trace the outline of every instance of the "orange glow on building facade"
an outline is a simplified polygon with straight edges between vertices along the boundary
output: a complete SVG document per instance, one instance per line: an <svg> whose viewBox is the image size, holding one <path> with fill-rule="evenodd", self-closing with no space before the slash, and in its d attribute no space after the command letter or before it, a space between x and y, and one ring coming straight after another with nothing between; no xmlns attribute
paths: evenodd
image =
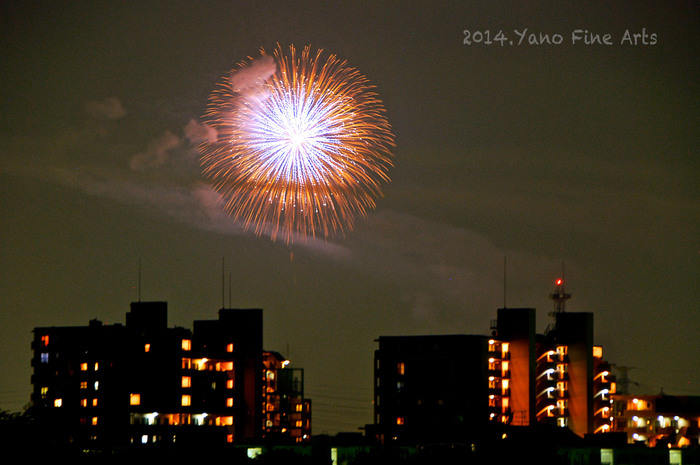
<svg viewBox="0 0 700 465"><path fill-rule="evenodd" d="M556 294L559 311L552 314L554 322L543 335L535 332L535 310L531 308L498 308L498 318L491 323L491 337L467 335L379 337L379 348L375 353L375 422L372 426L375 437L383 442L398 441L410 442L422 436L429 437L437 429L431 422L441 418L443 406L453 414L437 422L441 425L459 419L449 428L467 430L489 421L518 427L542 424L567 428L580 436L613 431L612 396L615 392L615 379L611 372L611 365L604 360L602 347L593 344L593 313L563 312L563 301L570 296L560 288ZM471 399L460 399L448 393L458 392Z"/></svg>

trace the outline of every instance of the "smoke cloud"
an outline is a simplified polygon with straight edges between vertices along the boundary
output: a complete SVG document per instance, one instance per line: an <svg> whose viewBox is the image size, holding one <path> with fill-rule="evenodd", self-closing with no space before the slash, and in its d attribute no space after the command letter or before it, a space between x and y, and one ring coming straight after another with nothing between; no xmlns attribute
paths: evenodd
<svg viewBox="0 0 700 465"><path fill-rule="evenodd" d="M198 144L204 142L216 142L218 136L216 130L212 127L204 123L199 123L192 118L183 129L184 135L189 139L191 144Z"/></svg>
<svg viewBox="0 0 700 465"><path fill-rule="evenodd" d="M256 87L261 87L276 71L276 64L271 56L264 56L252 61L249 65L231 73L230 80L230 84L233 91L238 92L244 92Z"/></svg>
<svg viewBox="0 0 700 465"><path fill-rule="evenodd" d="M83 106L86 113L93 117L100 119L108 119L112 120L119 119L125 116L127 112L120 100L114 97L109 97L101 101L89 101Z"/></svg>
<svg viewBox="0 0 700 465"><path fill-rule="evenodd" d="M132 170L136 171L151 168L158 167L166 163L170 157L171 151L180 146L181 142L181 138L170 130L166 130L161 136L151 141L148 145L146 151L138 153L131 158L129 163Z"/></svg>

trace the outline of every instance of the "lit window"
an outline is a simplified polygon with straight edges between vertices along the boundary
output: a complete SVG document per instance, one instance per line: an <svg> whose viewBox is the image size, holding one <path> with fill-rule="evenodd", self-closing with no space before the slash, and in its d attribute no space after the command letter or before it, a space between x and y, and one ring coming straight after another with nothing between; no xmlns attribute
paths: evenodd
<svg viewBox="0 0 700 465"><path fill-rule="evenodd" d="M81 381L80 384L80 389L87 389L87 381Z"/></svg>
<svg viewBox="0 0 700 465"><path fill-rule="evenodd" d="M301 420L297 420L296 422L296 426L297 428L301 428L303 425L303 421Z"/></svg>
<svg viewBox="0 0 700 465"><path fill-rule="evenodd" d="M95 391L99 390L99 381L95 381L94 384L94 389Z"/></svg>
<svg viewBox="0 0 700 465"><path fill-rule="evenodd" d="M81 363L80 366L80 370L83 371L87 371L88 369L88 364L86 363Z"/></svg>
<svg viewBox="0 0 700 465"><path fill-rule="evenodd" d="M181 400L181 405L184 406L190 406L191 404L191 396L189 395L182 395Z"/></svg>
<svg viewBox="0 0 700 465"><path fill-rule="evenodd" d="M233 398L227 398L226 401L226 406L229 407L233 407Z"/></svg>
<svg viewBox="0 0 700 465"><path fill-rule="evenodd" d="M200 359L194 359L195 369L199 371L203 371L207 369L207 364L208 360L207 358L204 358Z"/></svg>
<svg viewBox="0 0 700 465"><path fill-rule="evenodd" d="M131 395L130 393L130 405L140 405L141 401L140 394L136 393L132 393Z"/></svg>
<svg viewBox="0 0 700 465"><path fill-rule="evenodd" d="M303 408L303 405L301 404L297 404L296 407L296 412L302 412Z"/></svg>
<svg viewBox="0 0 700 465"><path fill-rule="evenodd" d="M41 363L44 364L49 363L49 354L47 353L41 353L40 358Z"/></svg>
<svg viewBox="0 0 700 465"><path fill-rule="evenodd" d="M228 443L233 443L233 434L228 434L226 439Z"/></svg>
<svg viewBox="0 0 700 465"><path fill-rule="evenodd" d="M229 343L228 345L227 343L226 350L228 352L233 352L234 347L233 343Z"/></svg>
<svg viewBox="0 0 700 465"><path fill-rule="evenodd" d="M98 371L99 367L99 363L96 362L94 365L94 371Z"/></svg>
<svg viewBox="0 0 700 465"><path fill-rule="evenodd" d="M93 426L97 425L98 421L98 417L92 417L91 422L91 423Z"/></svg>
<svg viewBox="0 0 700 465"><path fill-rule="evenodd" d="M191 369L191 364L192 362L190 358L183 358L182 361L182 369Z"/></svg>
<svg viewBox="0 0 700 465"><path fill-rule="evenodd" d="M602 358L602 347L600 346L594 346L593 349L593 357L596 358Z"/></svg>
<svg viewBox="0 0 700 465"><path fill-rule="evenodd" d="M232 379L228 379L226 382L226 388L229 389L233 389L234 385L234 383Z"/></svg>
<svg viewBox="0 0 700 465"><path fill-rule="evenodd" d="M62 399L60 398L58 398L54 400L54 407L61 407L62 405Z"/></svg>
<svg viewBox="0 0 700 465"><path fill-rule="evenodd" d="M404 417L397 417L396 422L397 425L404 425L405 423Z"/></svg>
<svg viewBox="0 0 700 465"><path fill-rule="evenodd" d="M150 343L146 343L144 346L144 352L150 352L151 345Z"/></svg>
<svg viewBox="0 0 700 465"><path fill-rule="evenodd" d="M399 362L397 365L397 373L400 375L404 375L405 373L405 363L403 362Z"/></svg>
<svg viewBox="0 0 700 465"><path fill-rule="evenodd" d="M98 403L98 399L97 398L93 398L92 401L92 406L95 407L96 407Z"/></svg>
<svg viewBox="0 0 700 465"><path fill-rule="evenodd" d="M41 387L40 392L42 397L45 397L48 393L48 387Z"/></svg>
<svg viewBox="0 0 700 465"><path fill-rule="evenodd" d="M191 377L187 376L182 376L181 383L181 387L184 388L190 388L191 386Z"/></svg>
<svg viewBox="0 0 700 465"><path fill-rule="evenodd" d="M83 398L82 400L81 398L80 405L83 407L87 407L87 399Z"/></svg>
<svg viewBox="0 0 700 465"><path fill-rule="evenodd" d="M49 344L49 335L42 335L41 337L41 341L44 346L48 346Z"/></svg>
<svg viewBox="0 0 700 465"><path fill-rule="evenodd" d="M191 340L187 339L183 339L182 342L182 350L186 351L190 351L191 349Z"/></svg>

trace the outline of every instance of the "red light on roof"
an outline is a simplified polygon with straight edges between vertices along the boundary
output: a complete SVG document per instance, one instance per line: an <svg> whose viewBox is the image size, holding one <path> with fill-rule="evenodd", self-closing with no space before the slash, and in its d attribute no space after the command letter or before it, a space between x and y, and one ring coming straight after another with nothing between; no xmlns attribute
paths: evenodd
<svg viewBox="0 0 700 465"><path fill-rule="evenodd" d="M563 284L563 280L561 279L557 279L556 284L557 286L561 286Z"/></svg>

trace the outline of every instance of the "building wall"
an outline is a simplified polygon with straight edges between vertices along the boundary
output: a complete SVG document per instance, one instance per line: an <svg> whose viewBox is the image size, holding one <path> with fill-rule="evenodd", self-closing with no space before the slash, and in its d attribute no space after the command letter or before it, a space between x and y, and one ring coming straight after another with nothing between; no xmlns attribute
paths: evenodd
<svg viewBox="0 0 700 465"><path fill-rule="evenodd" d="M569 418L568 427L575 433L581 436L594 432L593 413L593 402L595 394L593 390L593 313L582 313L562 312L556 314L556 327L555 332L556 344L567 346L568 362L568 404Z"/></svg>
<svg viewBox="0 0 700 465"><path fill-rule="evenodd" d="M218 320L198 320L193 323L193 349L196 355L233 360L233 377L235 386L232 411L234 418L233 433L235 442L255 442L261 439L263 426L262 411L262 392L263 386L261 371L263 366L262 353L262 309L220 309Z"/></svg>
<svg viewBox="0 0 700 465"><path fill-rule="evenodd" d="M509 363L510 408L513 414L513 424L526 426L535 423L536 419L534 385L535 387L535 309L529 308L502 308L497 311L497 338L501 341L508 342L510 358Z"/></svg>
<svg viewBox="0 0 700 465"><path fill-rule="evenodd" d="M484 336L456 335L441 336L414 336L380 337L379 348L375 353L375 420L380 438L385 442L407 442L445 440L455 435L462 435L480 427L488 414L488 380L487 372L488 338Z"/></svg>

